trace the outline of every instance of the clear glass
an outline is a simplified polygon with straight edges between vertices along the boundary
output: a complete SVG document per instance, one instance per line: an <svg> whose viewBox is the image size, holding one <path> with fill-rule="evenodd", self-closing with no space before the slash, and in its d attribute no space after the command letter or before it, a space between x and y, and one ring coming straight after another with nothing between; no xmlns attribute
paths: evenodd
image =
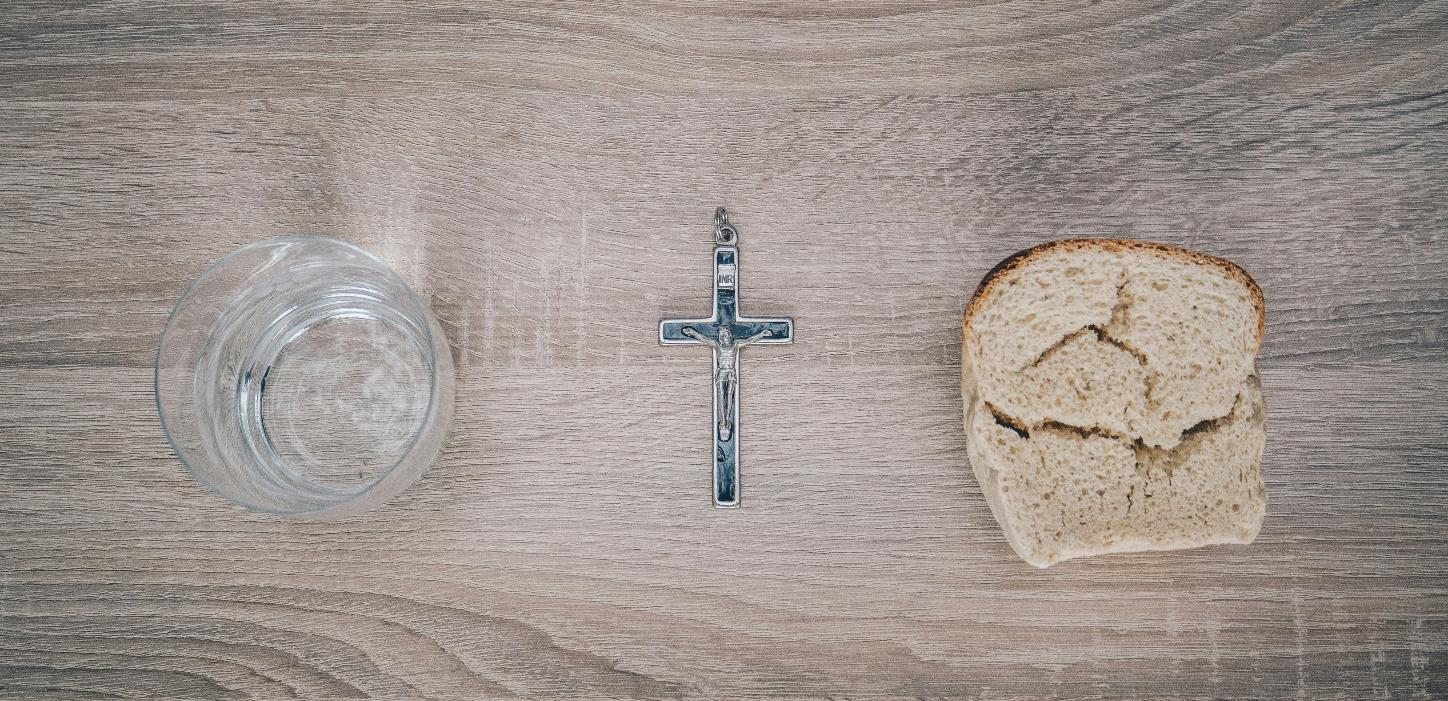
<svg viewBox="0 0 1448 701"><path fill-rule="evenodd" d="M204 272L177 303L162 335L156 362L156 397L163 426L174 449L197 478L216 493L246 508L264 512L319 518L340 517L376 506L416 481L440 452L453 409L454 370L445 337L432 314L398 275L383 262L351 244L321 237L287 237L256 243L237 250Z"/></svg>

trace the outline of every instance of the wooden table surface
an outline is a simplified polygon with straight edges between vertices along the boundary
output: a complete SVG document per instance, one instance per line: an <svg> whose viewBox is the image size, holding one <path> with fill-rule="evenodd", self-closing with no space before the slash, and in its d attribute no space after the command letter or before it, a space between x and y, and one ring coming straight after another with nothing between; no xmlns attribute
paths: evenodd
<svg viewBox="0 0 1448 701"><path fill-rule="evenodd" d="M488 697L493 695L1448 698L1448 2L1094 2L1072 3L380 3L277 7L265 4L11 3L0 17L0 697ZM1004 255L1047 239L1084 235L1146 238L1197 248L1240 262L1263 286L1269 310L1260 368L1270 408L1265 466L1270 511L1257 544L1075 561L1038 572L1009 551L966 463L958 382L959 312L981 275ZM457 358L458 404L450 443L426 477L378 511L336 523L295 522L236 510L192 480L163 437L152 398L152 357L168 310L207 264L248 241L305 232L352 240L392 263L435 309ZM707 308L711 212L730 206L744 235L746 310L795 316L798 344L747 351L743 376L745 508L720 512L708 504L708 353L656 344L657 320Z"/></svg>

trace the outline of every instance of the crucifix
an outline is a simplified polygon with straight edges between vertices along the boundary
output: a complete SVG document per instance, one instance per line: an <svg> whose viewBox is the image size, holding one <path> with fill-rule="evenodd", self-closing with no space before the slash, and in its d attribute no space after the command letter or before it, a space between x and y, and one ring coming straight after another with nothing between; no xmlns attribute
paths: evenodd
<svg viewBox="0 0 1448 701"><path fill-rule="evenodd" d="M754 344L787 344L793 342L793 320L789 318L748 318L739 314L737 301L739 277L738 231L729 224L726 210L721 207L715 213L714 283L712 316L705 319L667 319L660 322L659 339L663 345L703 344L713 349L713 500L716 507L737 507L740 503L738 451L738 371L740 351L744 346Z"/></svg>

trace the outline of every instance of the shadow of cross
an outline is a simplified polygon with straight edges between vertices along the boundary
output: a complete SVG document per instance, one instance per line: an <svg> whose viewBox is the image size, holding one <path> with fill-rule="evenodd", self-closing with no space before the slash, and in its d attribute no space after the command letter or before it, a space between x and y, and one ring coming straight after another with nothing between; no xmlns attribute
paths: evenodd
<svg viewBox="0 0 1448 701"><path fill-rule="evenodd" d="M714 505L718 507L735 507L739 506L738 421L738 365L740 349L749 344L787 344L793 341L793 320L789 318L750 318L740 315L737 309L739 250L733 245L717 245L714 252L713 316L702 319L667 319L660 322L659 339L663 345L701 344L711 347L713 358L713 462ZM736 241L736 236L730 228L730 237L718 240Z"/></svg>

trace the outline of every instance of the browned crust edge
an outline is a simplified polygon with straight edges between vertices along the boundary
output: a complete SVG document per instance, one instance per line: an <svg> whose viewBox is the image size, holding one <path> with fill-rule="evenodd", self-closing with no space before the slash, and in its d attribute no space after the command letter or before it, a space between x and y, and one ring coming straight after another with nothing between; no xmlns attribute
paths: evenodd
<svg viewBox="0 0 1448 701"><path fill-rule="evenodd" d="M968 326L971 318L993 287L1010 273L1022 267L1040 254L1058 249L1073 250L1102 250L1111 252L1140 251L1217 268L1246 286L1258 313L1257 342L1259 348L1263 337L1265 324L1265 298L1256 281L1242 268L1229 260L1168 244L1141 240L1097 238L1078 238L1049 241L1013 254L1002 260L985 275L967 303L963 315L963 326Z"/></svg>

